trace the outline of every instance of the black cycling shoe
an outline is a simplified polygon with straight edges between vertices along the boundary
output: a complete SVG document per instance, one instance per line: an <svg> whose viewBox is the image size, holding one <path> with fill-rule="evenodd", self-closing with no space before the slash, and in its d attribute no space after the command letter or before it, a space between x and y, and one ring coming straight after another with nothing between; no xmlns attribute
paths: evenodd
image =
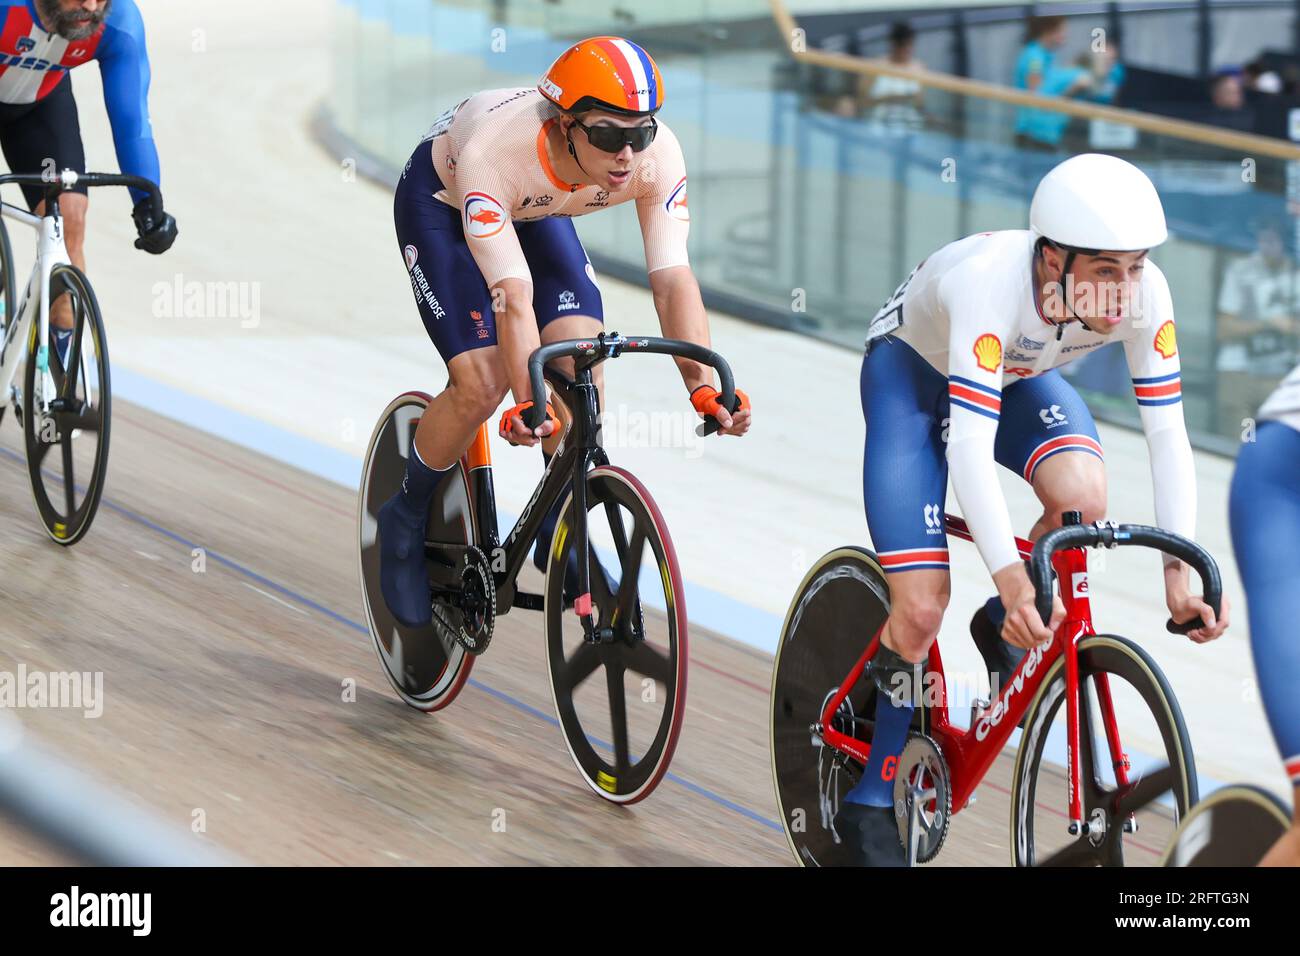
<svg viewBox="0 0 1300 956"><path fill-rule="evenodd" d="M970 622L970 633L985 662L990 674L990 684L997 676L997 691L1000 695L1027 653L1025 649L1015 647L1001 638L999 631L990 618L986 606L981 605L976 611Z"/></svg>
<svg viewBox="0 0 1300 956"><path fill-rule="evenodd" d="M413 515L399 491L381 507L378 516L378 541L380 548L380 582L384 599L395 618L406 627L426 627L432 623L432 593L425 561L424 543L427 517Z"/></svg>
<svg viewBox="0 0 1300 956"><path fill-rule="evenodd" d="M843 802L834 819L834 827L851 859L851 865L870 867L907 867L906 851L900 839L898 825L893 807L877 807L851 802Z"/></svg>

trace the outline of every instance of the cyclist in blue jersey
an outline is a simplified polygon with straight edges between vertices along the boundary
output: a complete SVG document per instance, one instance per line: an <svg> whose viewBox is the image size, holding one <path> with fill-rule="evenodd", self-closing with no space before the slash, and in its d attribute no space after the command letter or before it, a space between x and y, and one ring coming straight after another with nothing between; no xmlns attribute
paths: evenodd
<svg viewBox="0 0 1300 956"><path fill-rule="evenodd" d="M100 65L105 101L121 172L160 182L159 161L149 120L147 103L150 75L143 23L135 0L0 0L0 147L12 172L28 173L69 169L85 173L85 155L68 71L95 59ZM175 219L166 212L155 222L145 193L133 189L136 247L156 255L168 250L178 234ZM65 194L59 203L64 223L64 238L72 263L84 271L84 233L88 199L85 186ZM63 298L53 304L51 315L56 348L65 353L73 320L70 304ZM23 187L28 206L39 215L45 210L41 189Z"/></svg>
<svg viewBox="0 0 1300 956"><path fill-rule="evenodd" d="M1296 544L1300 537L1300 367L1296 367L1260 409L1253 439L1243 443L1229 493L1230 524L1235 554L1246 593L1250 635L1260 692L1272 731L1295 792L1293 826L1266 855L1261 865L1300 866L1300 697L1296 689L1300 682L1300 593L1296 587Z"/></svg>

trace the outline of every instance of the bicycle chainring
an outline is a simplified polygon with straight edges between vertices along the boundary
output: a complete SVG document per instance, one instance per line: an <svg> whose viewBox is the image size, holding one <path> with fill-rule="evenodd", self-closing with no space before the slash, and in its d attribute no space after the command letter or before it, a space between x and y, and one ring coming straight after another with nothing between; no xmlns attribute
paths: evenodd
<svg viewBox="0 0 1300 956"><path fill-rule="evenodd" d="M895 812L898 819L902 841L914 863L926 863L936 857L947 835L952 813L952 793L949 769L946 761L934 740L927 736L912 732L899 759L894 785Z"/></svg>
<svg viewBox="0 0 1300 956"><path fill-rule="evenodd" d="M495 583L490 562L482 550L475 546L469 546L466 551L461 572L461 587L459 592L446 603L435 601L433 609L435 621L470 655L477 656L486 651L493 635L496 615L496 598Z"/></svg>

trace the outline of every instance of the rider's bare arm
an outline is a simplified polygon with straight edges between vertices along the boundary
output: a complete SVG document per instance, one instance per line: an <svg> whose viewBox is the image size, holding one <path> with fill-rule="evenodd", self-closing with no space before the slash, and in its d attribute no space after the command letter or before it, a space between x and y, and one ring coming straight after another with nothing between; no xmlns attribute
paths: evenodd
<svg viewBox="0 0 1300 956"><path fill-rule="evenodd" d="M507 373L509 386L516 403L528 402L532 396L527 367L528 358L541 344L533 304L533 287L530 280L512 277L501 280L491 287L499 351Z"/></svg>
<svg viewBox="0 0 1300 956"><path fill-rule="evenodd" d="M648 275L655 308L665 337L687 340L708 347L710 343L708 320L698 284L689 266L682 265L657 270ZM676 362L688 392L702 385L714 385L714 375L712 369L700 363L677 357Z"/></svg>

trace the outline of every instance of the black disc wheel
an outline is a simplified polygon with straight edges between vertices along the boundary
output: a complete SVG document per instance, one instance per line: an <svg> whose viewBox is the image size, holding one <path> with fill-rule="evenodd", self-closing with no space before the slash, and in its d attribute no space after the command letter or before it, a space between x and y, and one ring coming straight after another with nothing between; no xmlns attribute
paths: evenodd
<svg viewBox="0 0 1300 956"><path fill-rule="evenodd" d="M811 866L836 866L850 863L832 824L842 796L861 778L862 768L857 762L823 744L819 730L823 711L853 668L888 615L889 597L884 573L871 551L847 546L824 555L806 575L788 611L775 657L770 717L772 767L779 812L792 851L800 863ZM843 733L869 742L876 693L869 680L859 680L832 719L833 727Z"/></svg>
<svg viewBox="0 0 1300 956"><path fill-rule="evenodd" d="M362 473L358 523L361 585L370 633L384 673L400 697L411 706L428 713L450 705L467 681L474 659L457 640L460 610L439 604L431 626L411 629L397 621L389 610L381 589L377 518L380 507L399 490L413 446L416 427L431 398L426 393L412 392L394 398L381 416L368 445ZM430 513L427 540L469 547L476 541L473 514L462 462L440 483Z"/></svg>

